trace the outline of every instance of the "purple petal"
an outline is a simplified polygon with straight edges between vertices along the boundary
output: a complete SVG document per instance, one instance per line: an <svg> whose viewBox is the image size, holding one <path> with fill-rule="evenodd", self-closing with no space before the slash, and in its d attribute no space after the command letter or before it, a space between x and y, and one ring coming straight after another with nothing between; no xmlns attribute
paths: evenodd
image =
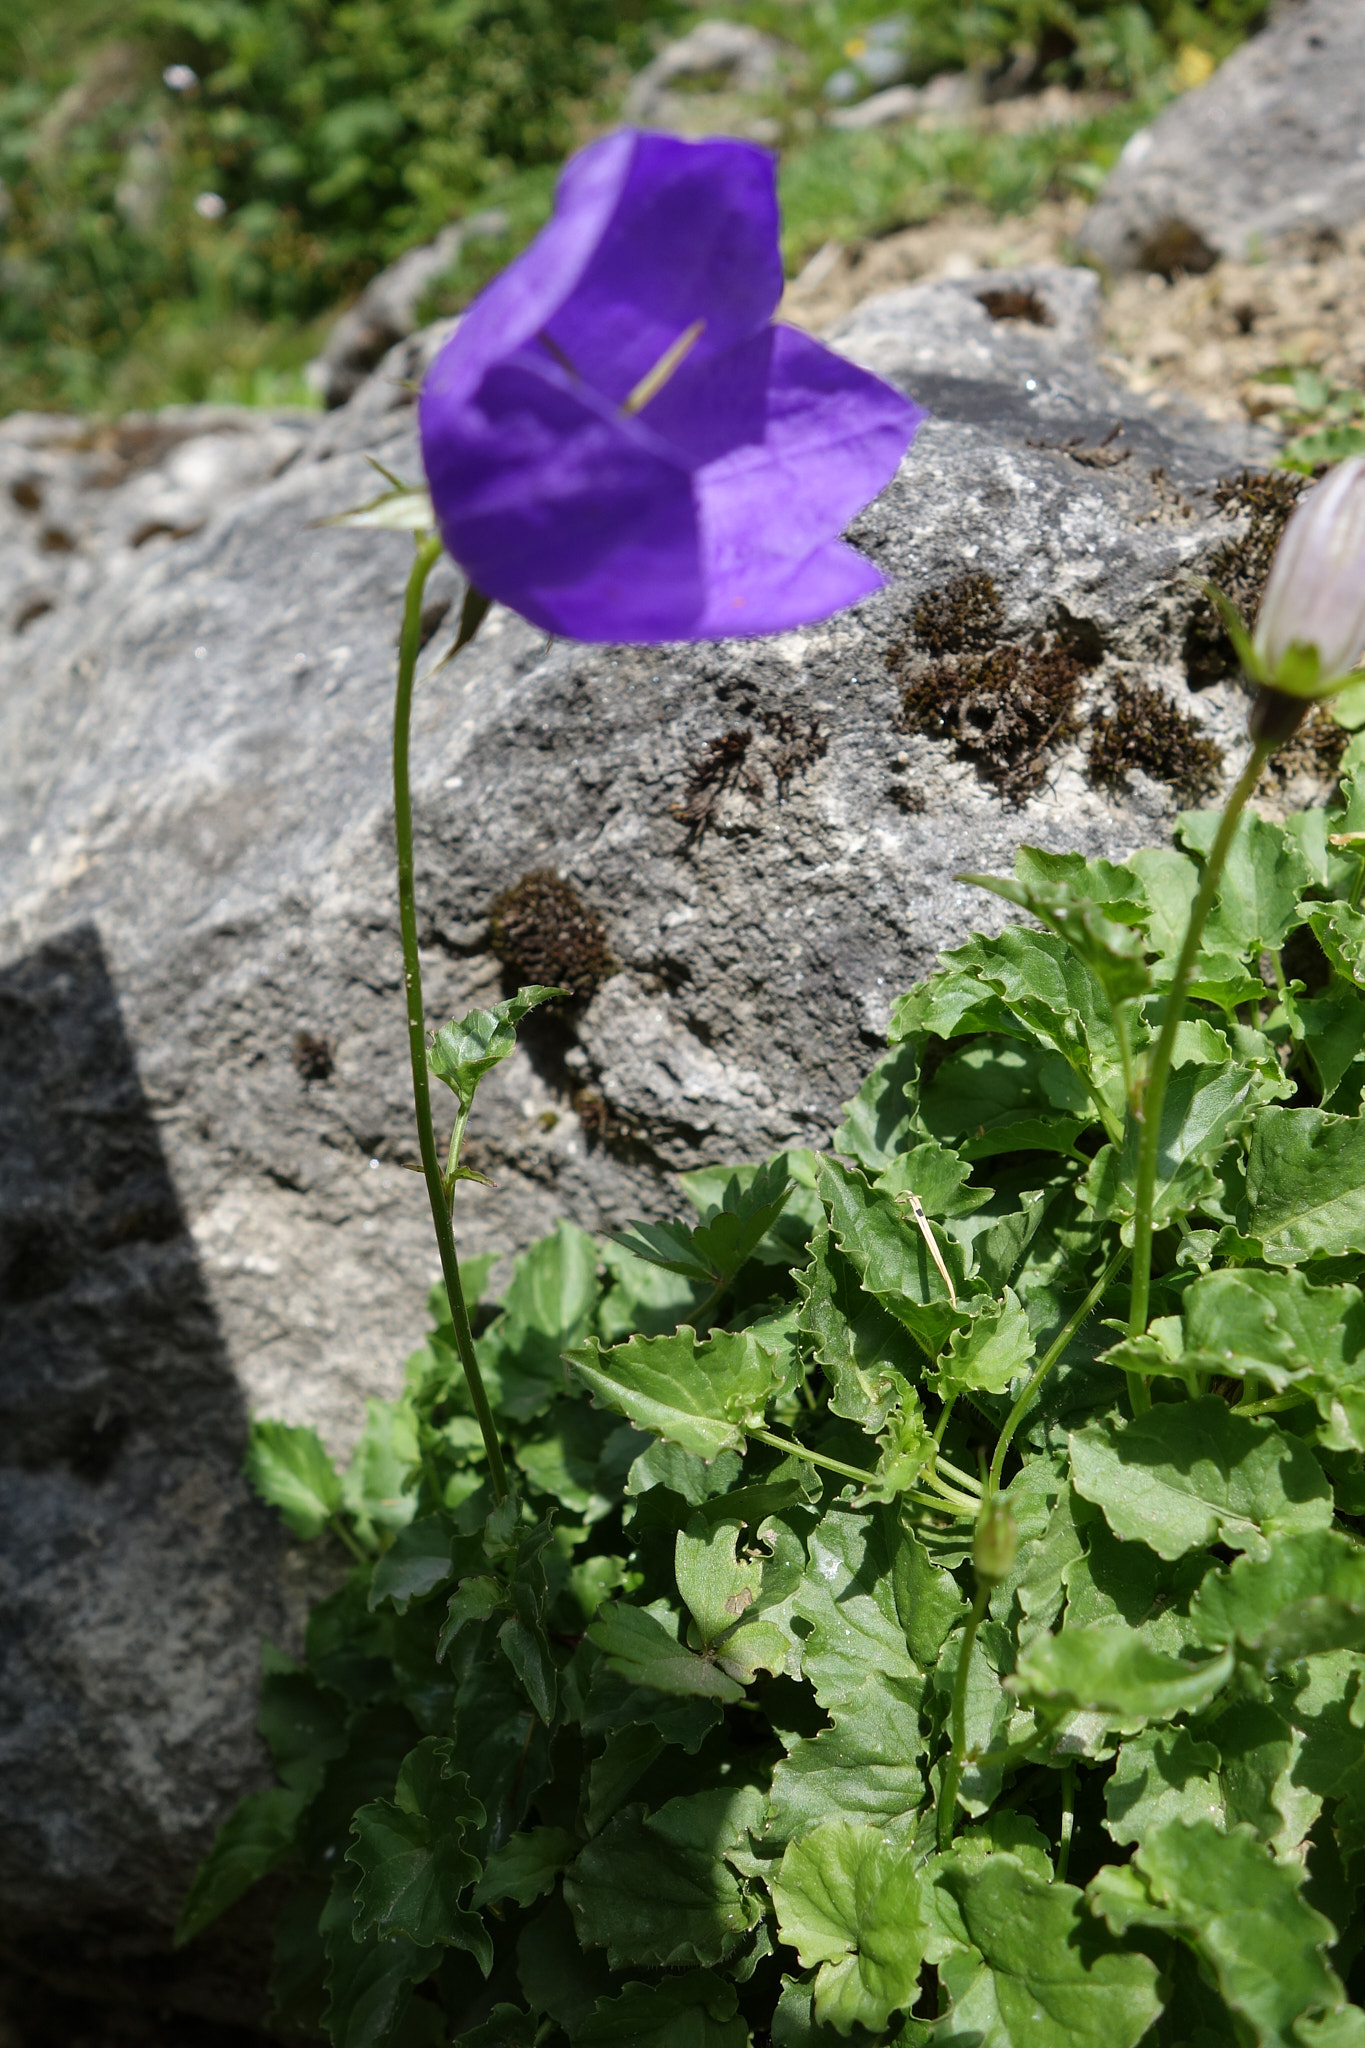
<svg viewBox="0 0 1365 2048"><path fill-rule="evenodd" d="M706 562L707 608L690 639L741 637L777 633L826 618L883 588L886 580L874 564L841 541L830 541L799 562L786 558L762 559L759 549L745 561L734 555L728 567Z"/></svg>
<svg viewBox="0 0 1365 2048"><path fill-rule="evenodd" d="M614 213L596 252L558 312L544 324L554 341L593 387L618 405L689 327L701 320L705 326L687 361L698 368L766 325L783 290L774 158L751 144L725 140L690 142L655 134L638 134Z"/></svg>
<svg viewBox="0 0 1365 2048"><path fill-rule="evenodd" d="M833 538L889 482L925 414L894 389L792 329L777 326L735 356L770 350L761 437L746 440L698 469L693 478L701 530L703 575L708 592L704 633L777 631L826 616L881 586L880 574ZM713 365L714 402L696 430L695 447L714 439L714 420L728 419L732 428L752 413L752 368L747 362L733 381L720 377L725 365ZM687 415L657 417L651 405L642 418L671 442L687 433Z"/></svg>
<svg viewBox="0 0 1365 2048"><path fill-rule="evenodd" d="M690 359L700 363L766 324L782 290L774 159L756 146L727 140L691 142L625 130L585 149L570 161L559 181L555 215L523 254L475 301L432 367L425 388L459 402L472 395L487 368L548 336L590 386L619 405L681 335L699 319L705 325Z"/></svg>
<svg viewBox="0 0 1365 2048"><path fill-rule="evenodd" d="M571 160L560 178L554 215L523 253L478 296L429 370L421 397L424 416L429 396L458 404L473 395L486 369L533 341L583 276L611 222L633 162L635 137L624 131L585 149Z"/></svg>
<svg viewBox="0 0 1365 2048"><path fill-rule="evenodd" d="M585 641L657 641L692 637L705 600L700 576L696 513L688 474L639 422L623 418L555 370L519 361L488 370L474 403L450 407L438 391L423 408L424 459L443 540L476 586L550 632Z"/></svg>

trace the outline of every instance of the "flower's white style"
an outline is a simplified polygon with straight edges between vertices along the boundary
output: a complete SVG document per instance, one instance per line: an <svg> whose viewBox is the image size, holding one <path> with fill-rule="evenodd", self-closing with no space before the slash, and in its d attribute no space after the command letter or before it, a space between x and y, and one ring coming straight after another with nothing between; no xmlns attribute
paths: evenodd
<svg viewBox="0 0 1365 2048"><path fill-rule="evenodd" d="M1356 457L1339 465L1300 500L1283 534L1268 577L1252 642L1259 678L1288 696L1308 698L1331 696L1350 677L1365 649L1365 457Z"/></svg>

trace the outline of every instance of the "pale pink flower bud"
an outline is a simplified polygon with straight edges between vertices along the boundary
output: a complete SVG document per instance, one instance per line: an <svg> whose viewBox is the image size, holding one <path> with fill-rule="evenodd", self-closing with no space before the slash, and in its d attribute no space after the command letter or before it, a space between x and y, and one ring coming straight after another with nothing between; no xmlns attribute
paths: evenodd
<svg viewBox="0 0 1365 2048"><path fill-rule="evenodd" d="M1285 695L1300 698L1327 697L1340 687L1365 651L1365 457L1356 457L1340 464L1300 499L1280 541L1266 585L1252 643L1266 682Z"/></svg>

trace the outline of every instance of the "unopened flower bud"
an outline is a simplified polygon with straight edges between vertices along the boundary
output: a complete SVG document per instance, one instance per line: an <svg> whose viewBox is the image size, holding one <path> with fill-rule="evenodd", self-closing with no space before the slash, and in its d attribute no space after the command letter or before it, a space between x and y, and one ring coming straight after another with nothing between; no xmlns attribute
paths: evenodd
<svg viewBox="0 0 1365 2048"><path fill-rule="evenodd" d="M973 1565L979 1580L995 1583L1007 1577L1014 1563L1018 1547L1018 1529L1011 1511L995 1499L989 1499L983 1507L975 1532L973 1547Z"/></svg>
<svg viewBox="0 0 1365 2048"><path fill-rule="evenodd" d="M1263 681L1285 696L1303 699L1330 696L1345 682L1365 649L1365 456L1342 462L1302 498L1285 528L1266 585L1252 643Z"/></svg>

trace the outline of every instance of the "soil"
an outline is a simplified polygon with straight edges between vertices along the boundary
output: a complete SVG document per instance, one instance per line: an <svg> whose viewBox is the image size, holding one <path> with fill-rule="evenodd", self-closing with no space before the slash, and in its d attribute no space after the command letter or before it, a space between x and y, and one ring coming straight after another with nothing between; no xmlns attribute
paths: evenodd
<svg viewBox="0 0 1365 2048"><path fill-rule="evenodd" d="M1156 403L1193 401L1215 421L1257 420L1277 433L1291 430L1279 409L1289 395L1284 385L1260 381L1278 366L1319 366L1334 383L1365 388L1365 228L1364 224L1343 235L1276 249L1256 263L1222 263L1204 276L1136 274L1113 281L1106 292L1104 365L1119 382ZM979 207L965 207L875 241L827 246L815 256L785 294L781 316L815 333L829 333L866 297L926 278L966 275L979 269L1074 261L1074 237L1087 207L1085 199L1047 202L1028 215L993 218Z"/></svg>

